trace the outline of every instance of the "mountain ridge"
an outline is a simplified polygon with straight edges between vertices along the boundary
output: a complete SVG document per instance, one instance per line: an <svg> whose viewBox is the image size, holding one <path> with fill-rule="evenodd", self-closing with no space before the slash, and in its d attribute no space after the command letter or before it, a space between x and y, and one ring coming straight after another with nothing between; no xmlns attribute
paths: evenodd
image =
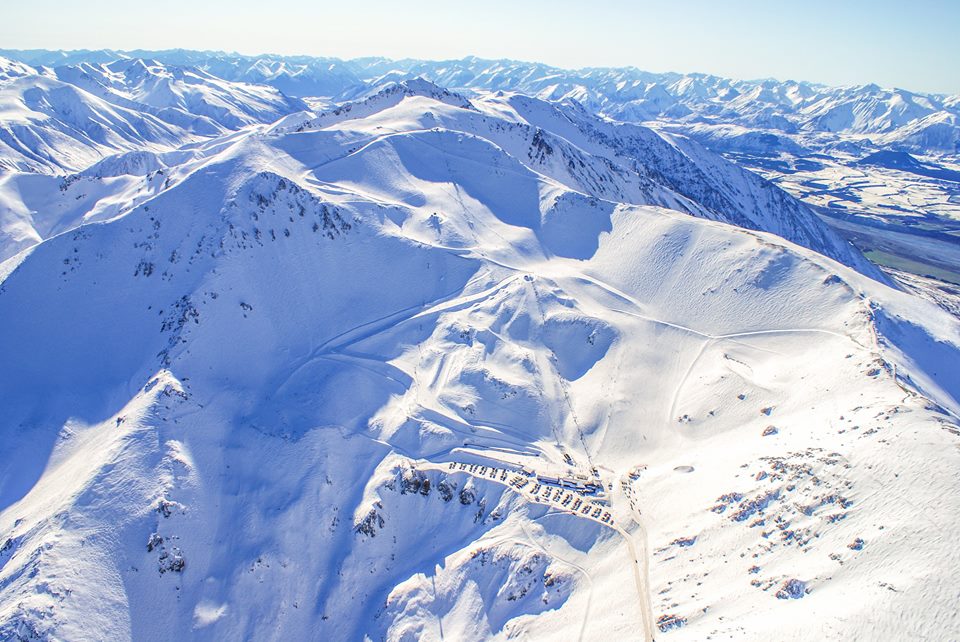
<svg viewBox="0 0 960 642"><path fill-rule="evenodd" d="M934 637L950 628L951 594L936 588L947 580L957 548L903 508L899 493L926 508L939 501L957 460L954 432L960 378L934 370L960 343L960 324L943 312L772 235L655 207L612 203L573 191L537 170L537 154L514 155L466 133L421 127L424 116L478 118L474 111L416 94L378 111L302 132L249 133L166 172L170 186L118 216L59 235L18 256L0 284L0 387L8 396L2 429L12 447L0 459L0 530L4 535L0 632L27 639L288 637L339 639L459 636L503 639L520 632L563 640L570 634L691 638L718 633L803 640L812 628L877 636L911 630ZM600 478L605 500L583 496L594 518L564 507L564 491L547 480L569 473ZM891 615L907 607L912 592L923 592L925 608L908 625ZM500 480L522 480L521 464L536 470L532 494ZM927 461L924 475L893 465L902 458ZM390 122L395 131L358 146ZM926 545L902 546L905 532Z"/></svg>
<svg viewBox="0 0 960 642"><path fill-rule="evenodd" d="M388 84L363 100L347 102L313 117L309 112L285 116L267 130L276 133L292 128L294 133L365 117L372 117L409 97L422 97L456 109L448 112L426 112L419 120L423 129L442 127L482 135L514 154L529 156L539 170L573 189L614 201L665 206L697 215L776 233L801 244L812 247L875 278L885 278L850 246L835 238L807 208L778 189L693 143L637 125L615 125L594 117L576 103L556 106L541 100L516 95L484 97L487 112L483 113L464 97L420 78ZM7 202L12 202L9 246L0 256L7 256L43 235L31 226L31 196L25 180L15 176L7 180L12 192ZM125 156L126 162L145 163L155 171L162 165L173 165L178 156L186 158L212 143L196 142L191 153L167 151L168 163L145 155ZM62 182L59 207L72 207L68 198L81 199L89 194L69 179ZM103 179L105 160L85 176ZM522 131L525 141L517 140L510 130ZM125 184L142 186L131 178L122 179ZM141 176L146 170L125 169ZM112 174L122 166L115 160ZM147 149L152 155L162 151Z"/></svg>
<svg viewBox="0 0 960 642"><path fill-rule="evenodd" d="M413 59L360 58L352 60L303 56L254 56L182 50L117 52L65 52L0 50L0 54L44 64L61 60L104 59L111 56L136 57L155 55L176 64L205 65L215 74L235 81L246 77L255 82L273 84L290 95L321 95L347 99L362 86L373 86L394 75L421 76L453 89L513 90L556 101L571 97L585 102L590 109L629 122L666 118L679 121L751 125L761 121L767 129L792 134L795 127L812 134L838 132L868 138L867 144L893 145L935 153L957 154L958 131L955 124L944 133L922 137L912 131L922 119L959 117L960 102L956 96L882 88L873 84L834 87L805 81L736 80L703 73L646 72L633 67L592 67L570 70L544 64L509 60L490 60L469 56L458 60L428 61ZM275 68L275 73L244 76L259 65ZM248 64L246 72L235 63L241 60ZM287 60L296 68L283 68ZM805 141L816 146L816 137Z"/></svg>
<svg viewBox="0 0 960 642"><path fill-rule="evenodd" d="M0 638L18 640L184 640L636 639L651 640L863 638L948 640L960 625L953 574L960 561L951 528L960 518L954 490L960 453L960 319L881 278L803 205L769 183L681 136L597 116L578 101L553 102L512 92L454 93L423 79L390 78L335 106L323 104L183 144L109 154L67 176L24 171L0 174L2 230L14 229L0 273Z"/></svg>

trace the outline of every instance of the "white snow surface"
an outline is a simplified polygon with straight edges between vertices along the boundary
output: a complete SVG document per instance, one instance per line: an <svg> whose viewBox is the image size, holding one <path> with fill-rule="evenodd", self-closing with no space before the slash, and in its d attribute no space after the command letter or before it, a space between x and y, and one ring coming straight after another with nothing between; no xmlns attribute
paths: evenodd
<svg viewBox="0 0 960 642"><path fill-rule="evenodd" d="M81 170L107 156L126 151L165 151L254 124L273 122L281 116L306 108L302 101L285 96L273 87L226 81L190 67L166 66L151 60L138 59L37 68L0 58L0 172L18 171L54 174Z"/></svg>
<svg viewBox="0 0 960 642"><path fill-rule="evenodd" d="M763 139L749 143L775 153L784 149L784 140L816 152L829 152L839 138L869 150L892 146L921 154L957 154L960 150L960 97L881 87L874 84L834 87L797 80L740 80L699 73L652 73L631 67L563 69L538 63L510 60L491 60L470 56L456 60L435 61L413 59L395 60L373 57L345 60L304 56L245 56L234 53L187 51L30 51L0 50L0 55L37 66L96 65L145 59L162 65L187 67L233 82L271 86L288 96L351 99L388 83L421 76L440 85L466 91L514 91L552 101L578 101L591 110L625 122L663 121L675 123L694 133L704 127L741 126L764 134Z"/></svg>
<svg viewBox="0 0 960 642"><path fill-rule="evenodd" d="M954 639L960 629L957 550L960 387L960 322L940 308L861 273L870 271L787 196L688 143L512 94L463 100L425 84L406 84L343 110L291 117L274 127L254 126L173 152L158 149L112 159L66 180L10 174L0 190L20 214L19 244L0 265L0 523L0 638L23 640L271 640L610 639L667 640ZM612 519L609 525L461 465L601 481Z"/></svg>
<svg viewBox="0 0 960 642"><path fill-rule="evenodd" d="M559 105L517 94L482 95L473 101L419 78L391 84L363 100L344 103L320 114L303 110L281 118L267 128L246 127L266 135L305 131L366 119L375 122L356 138L368 145L394 129L389 109L409 97L439 102L441 108L417 114L403 124L425 131L457 131L488 142L529 164L532 170L576 191L616 202L657 205L753 229L772 232L836 259L880 279L878 271L845 242L834 235L809 209L780 189L682 137L675 137L636 125L609 122L587 112L578 104ZM31 172L10 173L0 182L0 260L54 234L68 230L81 221L113 211L118 202L134 203L157 190L143 184L162 174L164 168L219 148L247 134L240 133L218 138L211 145L191 144L174 151L156 151L146 144L134 152L110 156L79 173L62 178L41 178ZM122 183L128 188L122 199L117 199L114 183ZM50 188L53 182L58 183L59 193Z"/></svg>

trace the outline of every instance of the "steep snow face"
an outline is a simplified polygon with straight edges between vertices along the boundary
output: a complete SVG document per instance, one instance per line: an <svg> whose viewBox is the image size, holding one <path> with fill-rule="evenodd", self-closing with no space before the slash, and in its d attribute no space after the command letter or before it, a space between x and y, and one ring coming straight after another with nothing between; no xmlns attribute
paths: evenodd
<svg viewBox="0 0 960 642"><path fill-rule="evenodd" d="M580 116L548 131L541 121L563 116L509 96L459 105L422 88L367 101L368 109L212 141L181 157L130 158L131 174L90 180L119 180L116 209L0 263L0 436L0 637L16 639L571 639L808 639L812 637L949 639L959 625L951 576L960 559L948 532L960 517L952 492L959 464L960 330L956 318L775 235L727 225L713 207L672 190L666 169L629 179L600 139L590 153ZM700 216L600 196L581 188L591 176L632 198L672 199ZM675 142L677 173L686 159L709 162Z"/></svg>
<svg viewBox="0 0 960 642"><path fill-rule="evenodd" d="M30 173L12 173L0 176L0 262L52 236L73 229L82 224L108 219L127 211L171 185L172 180L165 172L166 167L160 155L149 152L137 151L108 157L84 172L63 177Z"/></svg>
<svg viewBox="0 0 960 642"><path fill-rule="evenodd" d="M361 145L382 140L384 132L396 131L398 127L414 130L453 130L491 142L534 171L576 191L612 201L663 206L757 230L773 232L877 277L879 273L846 243L835 237L811 211L781 190L684 138L671 137L637 125L617 125L593 116L577 104L557 105L521 95L486 95L473 102L418 78L391 86L370 97L276 131L306 131L319 128L350 129L356 126L364 135ZM401 100L413 97L442 102L438 109L425 102L422 113L409 105L400 111L393 109Z"/></svg>
<svg viewBox="0 0 960 642"><path fill-rule="evenodd" d="M894 148L909 149L937 153L960 154L960 116L955 112L939 111L914 120L879 138L880 142Z"/></svg>
<svg viewBox="0 0 960 642"><path fill-rule="evenodd" d="M577 104L558 105L519 95L486 95L473 101L419 78L391 85L359 101L345 103L322 113L298 112L275 122L268 131L274 133L326 130L361 146L382 139L385 132L440 130L454 131L493 144L493 156L501 149L530 169L578 192L611 201L662 206L753 229L773 232L879 278L879 273L854 250L832 234L809 210L780 190L686 139L665 135L640 126L617 125L589 114ZM0 253L3 259L53 231L64 231L81 220L75 216L52 217L54 213L78 209L68 197L81 200L103 190L69 189L70 181L65 182L58 201L31 206L35 198L21 187L35 179L8 179L6 241ZM148 166L152 172L198 153L195 148L175 154L135 153L104 161L82 173L88 177L143 175ZM31 211L57 221L55 225L31 224ZM350 153L345 148L331 147L334 153ZM141 63L137 68L146 74L149 67ZM112 204L127 202L129 198L117 198Z"/></svg>
<svg viewBox="0 0 960 642"><path fill-rule="evenodd" d="M165 66L155 62L137 59L98 64L84 63L52 69L36 69L16 63L3 62L0 66L0 169L44 173L79 171L111 154L128 151L163 151L253 125L272 122L283 116L307 108L303 102L285 96L273 88L226 81L195 69Z"/></svg>
<svg viewBox="0 0 960 642"><path fill-rule="evenodd" d="M142 149L171 149L193 139L187 132L148 113L112 104L77 87L45 76L33 74L0 81L0 166L5 170L49 172L83 168L112 152Z"/></svg>
<svg viewBox="0 0 960 642"><path fill-rule="evenodd" d="M306 108L303 102L285 96L273 87L236 82L229 82L195 68L166 66L153 60L134 59L116 61L100 65L83 64L74 66L57 67L54 72L60 80L76 85L111 102L122 103L153 113L163 120L203 134L221 133L226 130L236 130L249 125L272 122L285 115Z"/></svg>
<svg viewBox="0 0 960 642"><path fill-rule="evenodd" d="M8 80L22 76L34 74L34 70L27 65L6 58L0 57L0 80Z"/></svg>
<svg viewBox="0 0 960 642"><path fill-rule="evenodd" d="M807 126L826 131L845 131L853 133L886 133L936 112L942 107L942 101L902 90L885 91L876 86L867 86L848 89L831 98L825 98L809 104L802 110L807 120Z"/></svg>
<svg viewBox="0 0 960 642"><path fill-rule="evenodd" d="M606 149L601 154L608 158L613 151L614 160L626 169L645 176L696 204L694 208L672 205L677 209L751 229L768 231L836 259L874 277L878 273L850 246L833 235L808 208L779 189L683 137L674 137L635 125L617 125L597 119L575 104L560 109L519 96L512 103L526 121L544 123L545 129L568 132L570 122L579 130L574 139L589 149L601 143Z"/></svg>

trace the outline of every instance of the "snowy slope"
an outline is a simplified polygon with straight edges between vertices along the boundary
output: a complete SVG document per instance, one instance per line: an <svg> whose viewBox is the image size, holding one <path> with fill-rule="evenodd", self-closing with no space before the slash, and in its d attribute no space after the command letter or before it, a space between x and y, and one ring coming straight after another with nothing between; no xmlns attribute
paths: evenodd
<svg viewBox="0 0 960 642"><path fill-rule="evenodd" d="M421 76L447 88L480 91L513 91L552 101L576 100L591 110L628 123L658 120L687 125L707 124L745 127L772 135L787 135L794 143L824 150L823 142L841 136L898 147L915 152L933 154L957 154L960 130L954 119L960 116L960 98L873 85L834 87L791 80L737 80L705 74L652 73L632 68L609 68L561 69L538 63L469 57L458 60L437 61L366 58L347 60L301 56L256 56L183 50L118 52L110 51L73 52L0 50L0 54L29 64L54 66L83 63L102 63L119 58L151 58L168 65L196 67L225 80L273 86L288 96L351 99L380 84ZM937 122L936 134L916 136L924 121Z"/></svg>
<svg viewBox="0 0 960 642"><path fill-rule="evenodd" d="M39 173L57 173L82 170L106 156L129 151L161 151L262 123L271 123L284 116L307 108L302 101L287 97L272 87L230 82L189 67L168 67L154 61L139 59L123 59L101 64L83 63L52 68L34 68L0 58L0 169Z"/></svg>
<svg viewBox="0 0 960 642"><path fill-rule="evenodd" d="M121 151L171 149L193 139L189 133L150 114L110 103L73 85L35 73L0 80L0 169L9 170L52 173L56 171L81 169L107 155Z"/></svg>
<svg viewBox="0 0 960 642"><path fill-rule="evenodd" d="M406 125L423 129L442 127L484 137L515 156L522 157L536 171L576 191L612 201L658 205L753 229L773 232L879 278L878 272L848 245L828 231L812 212L782 191L690 141L633 125L618 125L589 114L578 103L556 104L516 94L486 95L477 99L476 105L463 96L418 78L390 84L361 100L344 103L324 113L297 112L275 122L269 132L294 132L329 127L336 123L365 119L378 123L368 127L393 128L393 123L380 124L381 114L409 97L420 96L441 102L445 109L425 112ZM0 246L0 259L8 256L55 231L68 230L82 219L64 212L83 212L89 196L111 204L129 201L129 195L114 197L99 186L89 189L87 182L74 186L72 177L62 183L59 195L47 188L39 202L25 186L50 184L31 176L8 177L0 194L5 203L5 240ZM130 153L106 160L83 173L86 178L102 179L105 165L109 176L133 175L137 178L195 155L196 145L177 153ZM123 180L125 190L133 184L143 197L154 192L141 181ZM30 224L35 215L50 221ZM100 207L97 212L114 211Z"/></svg>
<svg viewBox="0 0 960 642"><path fill-rule="evenodd" d="M11 173L0 175L0 260L4 260L52 236L73 229L82 224L111 218L152 197L171 183L165 173L164 156L144 151L135 151L108 157L83 172L62 177L33 173ZM172 158L183 157L175 153Z"/></svg>
<svg viewBox="0 0 960 642"><path fill-rule="evenodd" d="M789 80L735 80L702 74L653 74L630 68L600 68L565 70L532 63L468 58L456 61L394 61L372 60L363 65L367 74L377 78L386 72L401 78L402 74L421 75L441 85L457 88L516 91L554 101L574 99L592 110L626 122L660 120L691 125L708 124L744 127L772 135L788 135L796 144L817 145L822 133L857 136L867 139L880 137L884 143L925 153L957 153L960 130L952 120L959 116L957 98L874 86L831 87ZM927 120L939 123L938 133L924 138L912 135Z"/></svg>
<svg viewBox="0 0 960 642"><path fill-rule="evenodd" d="M671 140L677 173L692 163L710 180L695 196L674 191L667 168L621 177L622 159L578 117L509 95L459 104L422 85L376 95L359 107L206 143L140 178L125 173L117 189L118 208L0 263L0 431L7 447L0 452L0 638L25 640L416 639L951 639L959 628L953 572L960 560L950 534L960 518L957 500L960 323L954 317L778 236L726 224L717 204L692 198L728 196L707 156ZM590 175L617 182L601 197L584 189ZM600 484L602 498L555 484ZM631 130L619 143L646 140L653 132ZM657 207L656 198L699 216ZM741 176L731 190L753 189Z"/></svg>
<svg viewBox="0 0 960 642"><path fill-rule="evenodd" d="M577 102L559 110L544 103L520 97L512 102L524 119L543 124L547 130L569 132L571 123L576 129L572 137L584 147L593 150L600 144L613 151L613 160L628 172L635 172L697 204L694 208L663 202L627 200L632 203L666 205L714 220L719 220L746 228L771 232L875 276L875 271L847 244L833 236L809 209L777 188L683 137L677 137L634 125L620 125L602 121L586 112ZM600 151L604 158L610 157L610 151ZM622 193L613 195L618 200L625 200Z"/></svg>
<svg viewBox="0 0 960 642"><path fill-rule="evenodd" d="M120 60L150 59L172 67L186 67L202 70L214 76L230 81L275 87L288 96L306 97L315 96L334 96L363 84L363 80L357 75L357 64L337 59L306 56L248 56L232 53L176 49L163 51L141 50L128 51L104 50L88 51L0 50L0 55L36 66L55 67L88 63L97 65Z"/></svg>
<svg viewBox="0 0 960 642"><path fill-rule="evenodd" d="M306 108L302 102L288 97L269 86L226 81L203 71L189 67L164 65L152 60L136 58L118 60L100 65L84 64L57 67L53 71L59 79L78 86L111 102L120 103L149 112L166 121L203 134L217 134L255 124L272 122L283 116Z"/></svg>
<svg viewBox="0 0 960 642"><path fill-rule="evenodd" d="M474 101L419 78L388 85L362 100L346 103L314 117L297 117L291 122L280 121L272 131L307 131L349 121L368 120L363 129L377 135L396 126L382 119L393 117L389 109L408 97L422 96L444 103L441 110L428 109L404 126L420 129L450 129L485 138L527 163L532 169L578 192L613 201L662 206L756 230L769 231L834 258L875 277L878 273L848 245L832 235L812 212L780 190L691 141L635 125L617 125L586 112L578 103L557 104L517 94L485 94Z"/></svg>

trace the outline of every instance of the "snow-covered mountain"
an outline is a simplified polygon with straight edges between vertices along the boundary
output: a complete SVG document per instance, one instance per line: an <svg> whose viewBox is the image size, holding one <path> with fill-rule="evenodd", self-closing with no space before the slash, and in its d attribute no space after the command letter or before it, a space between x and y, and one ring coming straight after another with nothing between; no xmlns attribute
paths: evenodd
<svg viewBox="0 0 960 642"><path fill-rule="evenodd" d="M0 82L0 168L28 172L80 169L105 156L120 151L147 149L172 149L192 140L189 133L148 113L110 103L75 86L37 73L13 76Z"/></svg>
<svg viewBox="0 0 960 642"><path fill-rule="evenodd" d="M19 195L24 220L63 204L33 245L0 264L0 614L0 638L21 640L178 639L354 640L467 639L950 639L960 627L953 576L960 559L951 534L960 517L954 491L960 456L960 323L953 315L842 264L871 272L802 206L777 189L687 140L594 117L580 105L508 93L467 97L418 80L393 86L323 113L303 112L168 152L142 152L110 158L62 182L63 198L20 173L7 178L1 193Z"/></svg>
<svg viewBox="0 0 960 642"><path fill-rule="evenodd" d="M161 62L170 66L200 69L221 79L251 84L265 84L276 88L288 96L309 97L321 96L332 97L354 92L364 85L364 79L357 75L359 69L354 63L333 58L322 58L307 56L245 56L233 53L195 51L178 49L161 51L143 50L127 51L101 50L94 51L0 50L0 55L37 66L54 67L86 63L101 64L121 60L147 59Z"/></svg>
<svg viewBox="0 0 960 642"><path fill-rule="evenodd" d="M795 140L816 146L820 132L856 135L873 143L897 146L927 153L959 153L960 131L954 121L960 114L957 97L917 93L901 89L885 89L876 85L832 87L803 82L767 80L742 81L701 74L653 74L630 68L598 68L569 71L531 63L467 58L454 62L371 60L362 66L367 75L377 78L416 74L448 87L492 90L512 90L554 101L576 99L589 109L623 121L663 120L692 125L740 126L781 135L794 135ZM939 123L950 122L952 127L922 140L912 133L926 120Z"/></svg>
<svg viewBox="0 0 960 642"><path fill-rule="evenodd" d="M591 115L578 103L558 104L515 94L478 98L479 109L464 97L420 79L393 84L364 100L346 103L322 114L298 113L282 119L270 128L275 132L310 130L373 115L412 96L423 95L457 108L450 121L445 113L424 115L423 126L451 129L486 138L514 155L525 158L535 170L575 191L616 202L657 205L757 230L775 233L876 277L880 274L851 247L836 236L807 208L781 190L684 138L677 138L636 125L616 124ZM51 181L30 175L9 176L1 185L0 197L6 202L4 240L0 248L2 259L41 239L105 216L155 193L159 181L150 186L146 175L197 153L182 151L163 155L139 152L116 157L60 182L58 191L52 190ZM118 199L114 185L121 188L125 197ZM41 212L49 222L32 220ZM101 187L105 177L110 187Z"/></svg>
<svg viewBox="0 0 960 642"><path fill-rule="evenodd" d="M85 63L54 68L53 73L61 80L82 88L114 103L128 102L137 108L149 110L165 121L199 133L216 134L254 124L272 122L285 115L307 107L301 101L289 98L266 85L229 82L203 71L189 67L161 65L155 61L138 59L122 59L99 65Z"/></svg>
<svg viewBox="0 0 960 642"><path fill-rule="evenodd" d="M694 135L706 125L719 127L705 142L729 132L721 127L738 126L770 134L768 143L785 136L795 143L819 151L829 149L837 134L850 136L868 146L890 146L909 151L933 154L957 154L960 149L960 97L920 93L874 85L831 87L807 82L771 80L736 80L704 74L653 73L631 68L592 68L568 70L537 63L469 57L458 60L436 61L365 58L349 60L303 56L245 56L218 52L168 51L26 51L0 50L0 54L35 65L52 65L105 62L118 58L150 58L172 65L197 67L226 80L270 85L291 96L348 99L384 83L420 76L450 89L517 92L551 101L577 100L593 111L626 122L663 120L690 127ZM766 151L780 151L775 144Z"/></svg>
<svg viewBox="0 0 960 642"><path fill-rule="evenodd" d="M301 101L287 97L272 87L227 81L189 67L167 67L154 61L140 59L35 68L0 58L0 169L35 172L67 172L81 170L107 156L126 151L163 151L259 123L270 123L287 114L304 109L306 105Z"/></svg>

